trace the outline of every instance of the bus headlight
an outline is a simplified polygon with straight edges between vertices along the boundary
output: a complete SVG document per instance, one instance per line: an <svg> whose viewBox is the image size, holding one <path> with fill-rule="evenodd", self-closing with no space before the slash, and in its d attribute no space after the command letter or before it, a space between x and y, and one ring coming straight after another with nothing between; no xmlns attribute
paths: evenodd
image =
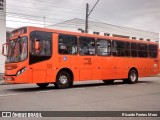
<svg viewBox="0 0 160 120"><path fill-rule="evenodd" d="M16 76L18 76L24 72L26 71L26 67L23 68L17 72Z"/></svg>

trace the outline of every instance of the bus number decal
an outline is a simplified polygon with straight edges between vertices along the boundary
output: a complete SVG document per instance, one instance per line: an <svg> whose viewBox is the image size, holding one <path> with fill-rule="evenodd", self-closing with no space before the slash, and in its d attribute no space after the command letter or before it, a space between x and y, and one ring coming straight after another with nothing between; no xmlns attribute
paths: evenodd
<svg viewBox="0 0 160 120"><path fill-rule="evenodd" d="M85 58L82 60L84 60L83 64L86 65L92 65L92 59L90 58Z"/></svg>

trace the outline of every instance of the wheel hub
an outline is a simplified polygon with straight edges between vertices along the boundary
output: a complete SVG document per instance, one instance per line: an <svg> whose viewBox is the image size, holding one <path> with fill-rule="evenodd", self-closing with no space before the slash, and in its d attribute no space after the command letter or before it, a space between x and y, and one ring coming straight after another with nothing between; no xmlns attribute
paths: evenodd
<svg viewBox="0 0 160 120"><path fill-rule="evenodd" d="M61 75L59 79L60 83L62 84L66 84L68 80L66 76L65 75Z"/></svg>
<svg viewBox="0 0 160 120"><path fill-rule="evenodd" d="M135 81L136 79L136 74L134 73L132 73L130 77L131 81Z"/></svg>

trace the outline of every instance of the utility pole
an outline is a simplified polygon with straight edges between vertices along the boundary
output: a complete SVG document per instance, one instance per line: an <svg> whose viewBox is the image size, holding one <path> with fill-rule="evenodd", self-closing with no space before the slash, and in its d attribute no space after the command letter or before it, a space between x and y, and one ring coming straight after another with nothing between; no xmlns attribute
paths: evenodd
<svg viewBox="0 0 160 120"><path fill-rule="evenodd" d="M85 27L85 33L88 33L88 23L89 11L89 4L87 2L86 7L86 14Z"/></svg>
<svg viewBox="0 0 160 120"><path fill-rule="evenodd" d="M85 27L85 33L88 33L88 20L89 16L92 12L98 3L100 1L98 0L97 1L89 13L89 4L87 2L86 7L86 14Z"/></svg>

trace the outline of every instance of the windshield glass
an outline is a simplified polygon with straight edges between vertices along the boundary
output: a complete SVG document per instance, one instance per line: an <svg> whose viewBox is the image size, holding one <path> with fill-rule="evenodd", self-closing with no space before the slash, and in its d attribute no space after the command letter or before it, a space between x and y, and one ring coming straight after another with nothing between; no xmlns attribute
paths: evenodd
<svg viewBox="0 0 160 120"><path fill-rule="evenodd" d="M8 48L7 52L6 63L10 63L23 61L27 59L27 52L28 42L28 38L26 37L22 37L12 40L11 39L8 43Z"/></svg>

